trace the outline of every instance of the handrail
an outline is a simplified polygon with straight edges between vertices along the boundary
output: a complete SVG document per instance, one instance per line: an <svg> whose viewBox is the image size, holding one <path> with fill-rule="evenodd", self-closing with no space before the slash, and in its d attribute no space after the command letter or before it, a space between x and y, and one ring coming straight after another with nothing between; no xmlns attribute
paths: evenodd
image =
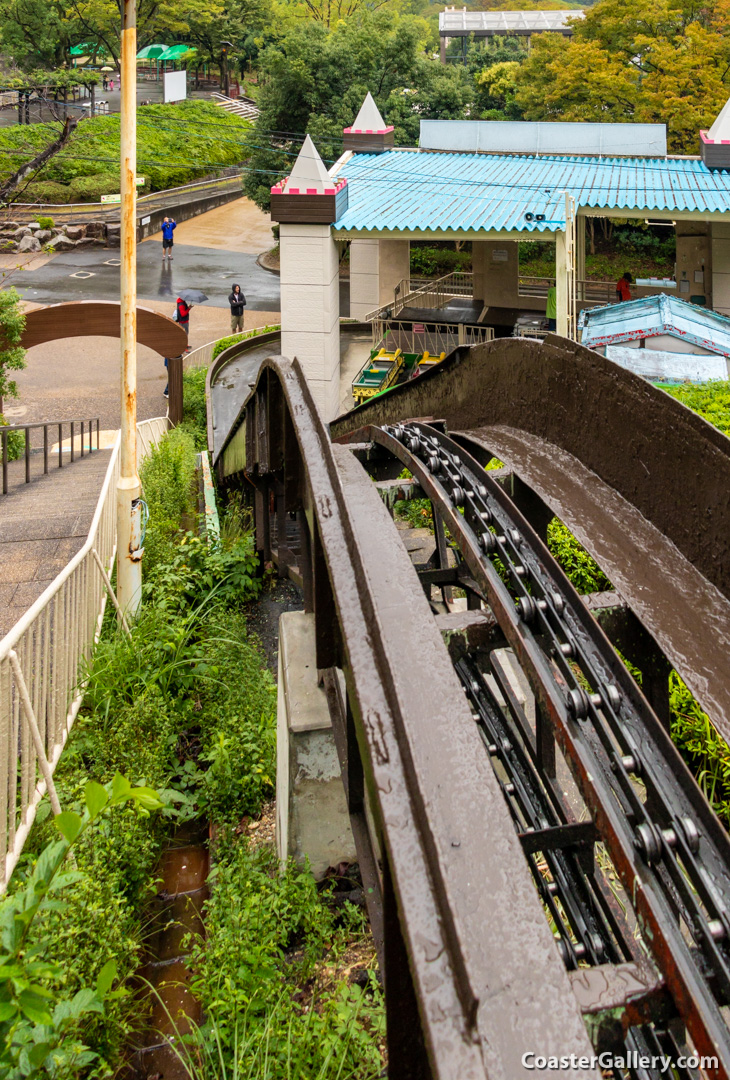
<svg viewBox="0 0 730 1080"><path fill-rule="evenodd" d="M118 433L85 544L0 642L0 892L4 891L30 831L38 807L59 759L85 694L84 669L89 662L101 629L107 596L115 601L109 580L116 550L116 489L119 471L120 437ZM169 427L166 417L138 422L138 464Z"/></svg>
<svg viewBox="0 0 730 1080"><path fill-rule="evenodd" d="M365 316L366 321L397 316L403 309L417 300L424 301L422 307L435 308L442 307L456 296L473 296L473 272L455 271L436 279L412 278L403 278L395 288L393 302L373 310ZM419 286L413 287L415 281L421 282Z"/></svg>
<svg viewBox="0 0 730 1080"><path fill-rule="evenodd" d="M70 215L72 220L93 218L102 214L106 220L113 220L114 215L119 215L119 204L95 203L67 203L53 204L31 203L12 203L5 211L5 219L10 220L9 216L15 209L40 215L51 216L57 221ZM199 181L162 191L149 193L137 199L138 217L158 204L167 205L184 195L195 195L207 188L234 187L236 181L240 182L242 173L238 172L230 175Z"/></svg>
<svg viewBox="0 0 730 1080"><path fill-rule="evenodd" d="M80 456L84 457L84 426L88 423L89 454L93 453L93 424L96 423L96 450L99 450L99 433L100 421L98 417L93 419L50 421L13 425L0 425L0 455L2 459L2 495L8 494L8 437L10 433L23 431L25 436L24 443L25 469L25 484L30 483L30 431L43 428L43 437L44 475L48 474L49 447L48 442L48 427L58 427L58 468L63 468L63 425L70 425L70 462L75 461L74 430L76 423L81 424L80 441Z"/></svg>
<svg viewBox="0 0 730 1080"><path fill-rule="evenodd" d="M409 323L392 320L375 319L371 324L373 349L383 347L389 350L396 347L407 353L421 353L426 351L437 356L441 353L449 353L458 346L480 344L494 339L494 329L490 326L433 322Z"/></svg>

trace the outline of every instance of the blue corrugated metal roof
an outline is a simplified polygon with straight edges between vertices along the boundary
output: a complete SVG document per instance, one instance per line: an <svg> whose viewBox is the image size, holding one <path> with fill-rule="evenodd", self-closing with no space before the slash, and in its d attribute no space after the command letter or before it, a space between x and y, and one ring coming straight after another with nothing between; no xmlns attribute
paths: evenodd
<svg viewBox="0 0 730 1080"><path fill-rule="evenodd" d="M334 225L335 230L460 231L518 230L530 233L551 232L564 228L564 190L575 196L576 206L637 211L637 215L654 212L730 213L730 171L709 170L701 160L634 158L546 157L405 151L394 150L379 155L355 154L337 173L348 178L348 209ZM526 221L526 212L545 214L545 222Z"/></svg>
<svg viewBox="0 0 730 1080"><path fill-rule="evenodd" d="M605 307L582 311L579 322L582 344L591 347L610 345L643 338L667 335L686 341L723 356L730 357L730 319L665 293Z"/></svg>

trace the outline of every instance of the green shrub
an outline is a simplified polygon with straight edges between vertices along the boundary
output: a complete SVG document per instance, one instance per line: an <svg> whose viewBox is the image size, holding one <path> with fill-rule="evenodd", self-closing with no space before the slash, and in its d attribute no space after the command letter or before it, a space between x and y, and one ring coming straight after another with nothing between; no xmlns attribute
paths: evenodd
<svg viewBox="0 0 730 1080"><path fill-rule="evenodd" d="M730 381L715 381L702 384L688 384L676 387L663 388L671 395L702 416L726 435L730 435Z"/></svg>
<svg viewBox="0 0 730 1080"><path fill-rule="evenodd" d="M182 427L192 435L196 450L200 452L208 449L207 430L207 414L205 390L208 367L186 370L183 375L183 414Z"/></svg>
<svg viewBox="0 0 730 1080"><path fill-rule="evenodd" d="M7 455L9 461L17 460L24 455L25 447L25 436L24 432L13 431L7 434ZM8 426L8 423L0 413L0 427L4 426ZM2 458L2 443L0 439L0 461Z"/></svg>
<svg viewBox="0 0 730 1080"><path fill-rule="evenodd" d="M158 104L139 108L137 114L137 140L138 172L146 179L145 190L159 191L204 178L219 168L243 165L250 153L247 142L250 123L241 117L227 114L210 102L190 100L179 104ZM87 118L72 135L67 145L46 164L43 176L59 184L68 185L77 178L116 175L115 163L119 161L120 145L120 118L118 113ZM10 175L58 134L56 124L15 125L0 129L0 178ZM65 188L63 197L35 200L58 203L71 201ZM118 181L109 193L119 191ZM22 195L17 202L31 201Z"/></svg>
<svg viewBox="0 0 730 1080"><path fill-rule="evenodd" d="M212 611L205 623L205 658L207 678L201 687L198 719L202 749L201 758L208 766L201 783L201 805L212 822L237 824L244 815L259 814L264 801L274 794L276 761L276 711L277 689L258 649L247 636L245 618L238 612Z"/></svg>
<svg viewBox="0 0 730 1080"><path fill-rule="evenodd" d="M730 750L676 671L671 671L669 681L672 738L686 759L702 790L715 811L726 825L730 825Z"/></svg>
<svg viewBox="0 0 730 1080"><path fill-rule="evenodd" d="M64 812L47 825L38 859L27 852L0 907L3 932L0 963L4 977L0 979L0 1075L8 1078L73 1077L93 1064L95 1076L108 1075L105 1057L118 1057L129 1030L129 1023L114 1024L126 1013L127 1022L137 1010L124 990L108 993L117 975L129 976L140 961L141 945L139 926L131 956L126 953L130 903L123 893L113 887L120 869L138 868L142 856L136 845L151 830L138 827L164 805L150 788L133 788L119 773L105 787L95 782L80 781L74 802L63 789ZM121 830L129 840L124 856L115 866L105 856L106 838ZM45 830L36 830L32 838L38 841ZM145 814L142 820L135 811L134 804ZM75 866L67 858L72 848Z"/></svg>
<svg viewBox="0 0 730 1080"><path fill-rule="evenodd" d="M39 216L38 221L40 228L44 230L50 230L54 228L55 223L53 217L43 216Z"/></svg>
<svg viewBox="0 0 730 1080"><path fill-rule="evenodd" d="M236 1076L272 1080L288 1077L307 1077L313 1080L370 1080L382 1074L383 1063L379 1047L384 1035L383 999L373 975L366 991L343 980L317 987L317 964L337 960L347 939L362 933L363 921L358 911L346 904L340 928L310 874L289 864L280 873L274 853L262 847L252 852L244 839L224 834L215 852L214 885L206 910L206 939L196 944L192 958L195 973L192 985L207 1017L204 1028L195 1032L189 1052L195 1080L220 1080ZM302 985L310 976L314 999L292 993L294 982Z"/></svg>
<svg viewBox="0 0 730 1080"><path fill-rule="evenodd" d="M145 568L149 569L172 558L172 540L180 529L183 516L192 514L195 508L193 486L195 467L195 442L191 433L180 427L170 430L145 459L140 472L144 495L149 511L149 519L145 543Z"/></svg>
<svg viewBox="0 0 730 1080"><path fill-rule="evenodd" d="M445 247L421 246L416 243L411 246L410 257L410 270L413 275L432 277L442 276L457 271L467 271L471 269L472 259L471 250L459 251Z"/></svg>
<svg viewBox="0 0 730 1080"><path fill-rule="evenodd" d="M25 203L54 204L65 204L72 201L72 193L70 188L62 184L48 180L34 182L29 185L20 193L15 201Z"/></svg>
<svg viewBox="0 0 730 1080"><path fill-rule="evenodd" d="M611 583L595 561L582 546L565 525L557 518L553 518L548 526L547 535L547 545L552 554L561 566L577 591L582 594L605 591L612 588Z"/></svg>
<svg viewBox="0 0 730 1080"><path fill-rule="evenodd" d="M212 358L214 360L227 348L241 341L249 335L244 333L239 333L219 339L215 344L213 349Z"/></svg>
<svg viewBox="0 0 730 1080"><path fill-rule="evenodd" d="M110 173L100 173L95 175L78 177L72 180L70 186L73 202L99 202L102 195L118 193L120 188L120 180L118 176Z"/></svg>

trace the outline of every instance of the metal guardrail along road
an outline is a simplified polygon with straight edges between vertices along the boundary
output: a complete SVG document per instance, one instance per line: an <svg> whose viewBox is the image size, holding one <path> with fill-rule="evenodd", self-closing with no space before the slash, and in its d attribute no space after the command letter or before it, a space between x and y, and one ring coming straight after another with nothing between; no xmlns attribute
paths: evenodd
<svg viewBox="0 0 730 1080"><path fill-rule="evenodd" d="M115 602L110 579L116 548L116 487L119 471L119 435L112 453L89 533L83 547L0 643L0 891L4 889L26 841L40 800L47 791L53 796L52 776L83 698L83 672L100 631L107 596ZM138 458L140 462L168 428L166 417L138 423Z"/></svg>
<svg viewBox="0 0 730 1080"><path fill-rule="evenodd" d="M160 210L173 211L177 207L201 200L215 194L221 194L241 190L241 173L220 177L148 194L137 199L137 219ZM56 225L93 221L118 222L120 213L119 204L109 203L51 204L30 204L14 203L5 208L0 219L0 227L3 220L14 220L18 217L51 216Z"/></svg>

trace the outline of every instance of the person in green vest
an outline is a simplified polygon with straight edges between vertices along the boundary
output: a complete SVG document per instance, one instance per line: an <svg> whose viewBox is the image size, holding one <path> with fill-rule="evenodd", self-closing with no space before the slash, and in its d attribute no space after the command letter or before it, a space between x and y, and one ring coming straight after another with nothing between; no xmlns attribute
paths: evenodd
<svg viewBox="0 0 730 1080"><path fill-rule="evenodd" d="M546 306L546 316L548 324L548 329L552 331L556 330L556 317L557 313L556 304L556 287L553 285L548 288Z"/></svg>

